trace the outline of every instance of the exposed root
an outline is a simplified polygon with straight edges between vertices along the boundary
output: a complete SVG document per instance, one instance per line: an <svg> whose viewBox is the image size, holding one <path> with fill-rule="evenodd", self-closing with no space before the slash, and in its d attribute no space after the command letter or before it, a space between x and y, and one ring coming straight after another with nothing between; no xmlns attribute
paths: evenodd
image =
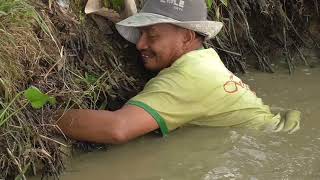
<svg viewBox="0 0 320 180"><path fill-rule="evenodd" d="M282 48L284 56L287 60L289 72L292 72L296 63L293 59L294 55L298 54L301 58L304 64L308 64L307 60L303 57L302 51L298 47L311 47L311 44L316 45L320 43L313 40L313 38L306 33L309 27L306 18L308 18L310 13L314 12L319 16L319 5L317 0L313 0L311 3L298 0L292 0L288 1L282 0L260 0L256 1L248 0L234 0L229 2L228 6L223 5L220 1L213 1L212 7L209 13L209 17L214 20L218 20L224 22L225 26L223 30L214 41L209 42L209 46L214 47L220 52L227 67L233 71L247 71L244 60L247 55L253 53L256 57L256 63L261 71L274 72L271 62L265 52L273 49ZM291 49L298 49L298 53L294 54L289 53Z"/></svg>

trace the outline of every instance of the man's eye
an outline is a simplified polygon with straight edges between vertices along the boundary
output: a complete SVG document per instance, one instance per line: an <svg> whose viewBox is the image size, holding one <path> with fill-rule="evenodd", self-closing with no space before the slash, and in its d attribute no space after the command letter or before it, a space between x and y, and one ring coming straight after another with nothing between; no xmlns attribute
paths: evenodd
<svg viewBox="0 0 320 180"><path fill-rule="evenodd" d="M158 36L154 34L149 34L148 37L152 39L159 37Z"/></svg>

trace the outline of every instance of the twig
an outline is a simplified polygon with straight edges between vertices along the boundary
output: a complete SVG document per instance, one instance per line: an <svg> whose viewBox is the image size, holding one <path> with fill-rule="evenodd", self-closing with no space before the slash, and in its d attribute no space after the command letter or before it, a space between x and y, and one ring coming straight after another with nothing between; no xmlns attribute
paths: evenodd
<svg viewBox="0 0 320 180"><path fill-rule="evenodd" d="M59 65L59 62L60 64L62 60L62 63L65 63L65 57L66 59L64 52L64 46L62 46L60 53L60 59L57 61L56 62L47 72L44 77L44 79L47 79L48 76L53 69L58 65Z"/></svg>
<svg viewBox="0 0 320 180"><path fill-rule="evenodd" d="M283 23L289 23L289 24L297 36L301 41L302 42L306 45L307 45L307 44L300 35L294 26L292 22L284 11L282 7L284 6L280 5L279 5L278 9L281 16L284 17L286 22Z"/></svg>
<svg viewBox="0 0 320 180"><path fill-rule="evenodd" d="M294 42L294 45L298 52L300 56L300 57L304 62L306 66L309 66L309 64L306 59L302 52L301 51Z"/></svg>
<svg viewBox="0 0 320 180"><path fill-rule="evenodd" d="M213 47L221 51L223 51L230 54L234 55L239 56L241 57L242 55L238 53L226 50L227 49L223 49L218 47Z"/></svg>
<svg viewBox="0 0 320 180"><path fill-rule="evenodd" d="M7 147L6 149L9 155L15 164L17 165L18 169L19 172L21 177L22 177L23 180L26 180L26 178L20 164L12 153Z"/></svg>
<svg viewBox="0 0 320 180"><path fill-rule="evenodd" d="M316 9L317 14L319 17L319 11L318 4L318 0L314 0L314 2Z"/></svg>
<svg viewBox="0 0 320 180"><path fill-rule="evenodd" d="M69 146L58 141L48 137L41 135L39 135L40 137L50 141L52 141L62 146L67 147Z"/></svg>
<svg viewBox="0 0 320 180"><path fill-rule="evenodd" d="M283 34L284 46L284 50L286 55L286 59L289 70L289 74L292 74L293 72L293 68L292 59L289 51L287 47L287 42L286 37L287 37L286 33L286 29L287 28L283 27Z"/></svg>

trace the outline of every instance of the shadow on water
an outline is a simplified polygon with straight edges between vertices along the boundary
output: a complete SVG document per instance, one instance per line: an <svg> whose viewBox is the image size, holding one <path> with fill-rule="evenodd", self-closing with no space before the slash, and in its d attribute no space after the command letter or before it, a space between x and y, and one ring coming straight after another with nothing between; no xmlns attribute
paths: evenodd
<svg viewBox="0 0 320 180"><path fill-rule="evenodd" d="M133 180L198 180L233 179L248 179L252 180L261 179L320 179L320 124L319 120L320 114L320 68L298 69L292 77L285 73L267 74L255 72L249 73L242 77L264 101L274 107L297 109L303 111L303 118L301 129L294 134L276 133L266 133L243 129L219 128L189 127L181 128L173 133L167 138L161 138L149 135L125 145L115 146L104 152L95 152L77 155L73 160L67 172L63 175L61 179L96 179Z"/></svg>

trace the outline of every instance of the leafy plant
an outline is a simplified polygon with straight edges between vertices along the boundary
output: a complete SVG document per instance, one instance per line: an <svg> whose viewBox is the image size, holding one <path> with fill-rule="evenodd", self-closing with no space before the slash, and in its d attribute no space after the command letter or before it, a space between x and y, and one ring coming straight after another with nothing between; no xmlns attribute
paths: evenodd
<svg viewBox="0 0 320 180"><path fill-rule="evenodd" d="M48 103L52 105L54 105L56 104L56 100L55 97L52 97L42 92L37 88L33 86L29 87L24 93L24 95L26 98L31 104L33 108L38 109L42 108L46 103Z"/></svg>
<svg viewBox="0 0 320 180"><path fill-rule="evenodd" d="M224 6L228 7L229 2L227 1L229 0L220 0L220 1Z"/></svg>
<svg viewBox="0 0 320 180"><path fill-rule="evenodd" d="M214 0L207 0L206 3L207 1L207 5L208 9L211 9L213 1Z"/></svg>
<svg viewBox="0 0 320 180"><path fill-rule="evenodd" d="M104 6L108 8L111 8L119 12L120 11L124 8L124 0L104 0L103 3L104 1Z"/></svg>
<svg viewBox="0 0 320 180"><path fill-rule="evenodd" d="M89 85L93 85L97 82L98 78L94 75L87 73L85 73L85 79L86 83L91 84Z"/></svg>
<svg viewBox="0 0 320 180"><path fill-rule="evenodd" d="M121 10L124 6L124 0L111 0L113 8L115 8L117 10Z"/></svg>
<svg viewBox="0 0 320 180"><path fill-rule="evenodd" d="M209 0L205 1L207 2L208 9L211 9L212 8L213 0ZM228 0L219 0L224 6L228 7L228 3L229 4Z"/></svg>

